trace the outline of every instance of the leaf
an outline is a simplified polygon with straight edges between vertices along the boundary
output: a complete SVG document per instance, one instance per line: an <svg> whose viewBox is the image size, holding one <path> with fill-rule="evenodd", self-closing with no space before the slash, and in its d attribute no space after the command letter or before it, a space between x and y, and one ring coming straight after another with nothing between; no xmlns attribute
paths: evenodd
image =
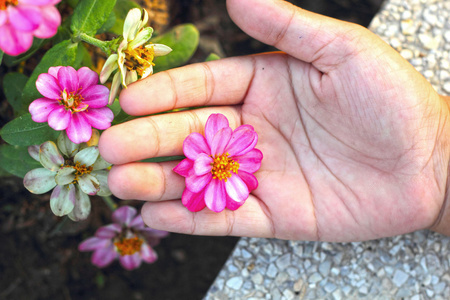
<svg viewBox="0 0 450 300"><path fill-rule="evenodd" d="M26 84L23 93L23 100L22 100L25 105L29 105L32 101L43 96L37 91L35 83L38 76L42 73L48 72L49 67L56 66L73 66L75 62L77 54L77 43L73 43L69 40L67 40L57 44L48 51L46 53L42 58L40 62L36 67L33 72Z"/></svg>
<svg viewBox="0 0 450 300"><path fill-rule="evenodd" d="M29 154L26 146L14 146L5 144L0 146L0 164L4 170L13 175L23 178L27 172L33 169L43 167L40 163L32 158Z"/></svg>
<svg viewBox="0 0 450 300"><path fill-rule="evenodd" d="M134 8L142 8L135 1L129 0L117 0L116 4L113 11L115 14L116 20L114 26L110 27L108 31L117 35L122 35L123 33L123 27L125 18L129 11L130 10Z"/></svg>
<svg viewBox="0 0 450 300"><path fill-rule="evenodd" d="M4 54L4 53L1 49L0 51L0 65L1 65Z"/></svg>
<svg viewBox="0 0 450 300"><path fill-rule="evenodd" d="M172 48L172 52L165 56L156 57L154 60L155 65L154 70L157 72L180 66L186 63L192 56L196 50L199 42L199 33L196 27L191 24L183 24L175 27L166 33L151 40L152 43L159 43L164 44Z"/></svg>
<svg viewBox="0 0 450 300"><path fill-rule="evenodd" d="M206 59L205 61L207 62L210 61L219 60L220 58L220 56L214 53L210 53Z"/></svg>
<svg viewBox="0 0 450 300"><path fill-rule="evenodd" d="M22 93L25 85L29 78L22 73L14 72L12 73L7 73L3 79L4 92L7 100L14 110L18 115L28 112L28 106L22 102Z"/></svg>
<svg viewBox="0 0 450 300"><path fill-rule="evenodd" d="M110 28L114 26L116 22L116 16L114 12L115 11L112 11L109 16L108 18L102 26L97 32L97 34L100 34L108 32L110 29Z"/></svg>
<svg viewBox="0 0 450 300"><path fill-rule="evenodd" d="M81 0L76 7L73 14L72 19L71 27L72 32L76 35L80 33L84 33L91 36L95 35L96 33L108 19L115 5L116 0Z"/></svg>
<svg viewBox="0 0 450 300"><path fill-rule="evenodd" d="M25 146L35 145L40 144L46 141L52 140L56 140L56 139L60 132L56 131L49 127L47 123L38 123L34 122L31 118L31 114L28 113L13 120L7 123L0 131L0 135L3 139L3 140L12 145Z"/></svg>

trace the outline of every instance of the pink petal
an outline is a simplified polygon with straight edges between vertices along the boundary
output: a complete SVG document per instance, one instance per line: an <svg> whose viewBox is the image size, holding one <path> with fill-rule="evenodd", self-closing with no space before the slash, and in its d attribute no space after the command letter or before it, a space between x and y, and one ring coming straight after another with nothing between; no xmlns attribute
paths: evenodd
<svg viewBox="0 0 450 300"><path fill-rule="evenodd" d="M258 181L254 175L250 173L243 171L239 170L238 172L238 176L242 179L245 184L246 184L249 191L250 192L254 190L258 187Z"/></svg>
<svg viewBox="0 0 450 300"><path fill-rule="evenodd" d="M223 211L226 205L226 198L227 196L225 191L224 182L221 180L212 180L210 184L206 187L205 192L205 203L207 207L211 210L215 212L219 212Z"/></svg>
<svg viewBox="0 0 450 300"><path fill-rule="evenodd" d="M242 155L248 152L254 148L257 142L258 138L257 134L254 130L252 126L248 125L242 125L235 129L229 143L226 148L226 152L230 154L230 156L237 156Z"/></svg>
<svg viewBox="0 0 450 300"><path fill-rule="evenodd" d="M25 52L31 47L33 40L33 36L31 32L23 32L17 31L8 23L0 27L0 49L3 50L6 54L15 56Z"/></svg>
<svg viewBox="0 0 450 300"><path fill-rule="evenodd" d="M211 172L212 166L211 164L215 161L210 157L210 156L204 153L201 153L197 158L194 163L194 171L195 175L200 176L208 173Z"/></svg>
<svg viewBox="0 0 450 300"><path fill-rule="evenodd" d="M239 171L245 171L251 173L257 172L256 171L260 168L263 155L261 151L255 148L254 149L250 151L243 155L233 157L233 159L239 163Z"/></svg>
<svg viewBox="0 0 450 300"><path fill-rule="evenodd" d="M182 197L182 202L185 207L190 211L192 212L196 212L202 210L206 205L205 206L204 195L204 191L203 191L199 193L193 193L187 189L186 188L183 192Z"/></svg>
<svg viewBox="0 0 450 300"><path fill-rule="evenodd" d="M90 86L97 84L99 79L98 74L87 67L82 67L77 71L79 80L79 84L81 88L85 89Z"/></svg>
<svg viewBox="0 0 450 300"><path fill-rule="evenodd" d="M36 87L41 94L45 97L50 99L54 99L56 100L60 98L62 93L62 90L57 79L51 75L46 73L44 73L39 75L36 81Z"/></svg>
<svg viewBox="0 0 450 300"><path fill-rule="evenodd" d="M91 260L92 264L100 268L105 267L111 263L118 255L118 253L114 251L114 246L112 243L109 247L97 249L93 254Z"/></svg>
<svg viewBox="0 0 450 300"><path fill-rule="evenodd" d="M145 228L145 225L141 215L139 214L133 218L129 224L129 227L131 227L135 229L139 229L140 230Z"/></svg>
<svg viewBox="0 0 450 300"><path fill-rule="evenodd" d="M61 16L57 8L53 6L45 6L40 8L41 12L42 20L39 27L32 34L37 37L42 39L49 38L55 35L61 23Z"/></svg>
<svg viewBox="0 0 450 300"><path fill-rule="evenodd" d="M31 114L33 122L34 121L39 123L46 122L48 121L48 117L51 112L55 109L61 106L60 105L57 101L51 99L45 98L40 98L35 100L29 105L29 111Z"/></svg>
<svg viewBox="0 0 450 300"><path fill-rule="evenodd" d="M227 118L224 115L220 114L213 114L211 115L210 115L206 123L205 128L205 135L208 142L211 145L210 143L217 132L223 128L229 127L229 123Z"/></svg>
<svg viewBox="0 0 450 300"><path fill-rule="evenodd" d="M141 265L142 259L139 253L138 252L131 255L128 255L120 256L119 259L120 262L123 267L128 270L132 270L139 267Z"/></svg>
<svg viewBox="0 0 450 300"><path fill-rule="evenodd" d="M25 4L38 6L47 5L53 5L60 2L60 0L59 0L56 2L53 0L19 0L20 4Z"/></svg>
<svg viewBox="0 0 450 300"><path fill-rule="evenodd" d="M230 127L226 127L221 129L214 135L213 140L209 142L209 144L211 148L211 154L215 156L217 155L221 155L225 153L225 150L229 142L232 135L232 130Z"/></svg>
<svg viewBox="0 0 450 300"><path fill-rule="evenodd" d="M169 232L161 230L153 229L154 228L145 227L140 230L140 233L144 235L146 237L145 238L150 246L154 246L158 244L161 238L167 237L169 234Z"/></svg>
<svg viewBox="0 0 450 300"><path fill-rule="evenodd" d="M50 67L48 71L48 74L52 75L53 77L57 78L58 76L57 77L59 69L63 68L61 67L63 66L57 66L55 67Z"/></svg>
<svg viewBox="0 0 450 300"><path fill-rule="evenodd" d="M195 160L199 154L203 153L210 154L210 149L207 143L206 144L206 140L201 134L197 133L192 133L184 140L183 145L183 151L187 158L189 158L193 160Z"/></svg>
<svg viewBox="0 0 450 300"><path fill-rule="evenodd" d="M101 248L105 248L111 245L111 240L109 239L94 237L92 237L85 240L81 243L79 244L78 249L80 251L91 251L96 250Z"/></svg>
<svg viewBox="0 0 450 300"><path fill-rule="evenodd" d="M6 22L8 18L7 12L4 10L0 10L0 26L3 26Z"/></svg>
<svg viewBox="0 0 450 300"><path fill-rule="evenodd" d="M144 261L148 263L152 263L156 261L158 257L157 258L157 253L148 245L144 243L141 247L140 255Z"/></svg>
<svg viewBox="0 0 450 300"><path fill-rule="evenodd" d="M58 106L60 107L54 109L48 116L48 122L49 126L55 130L65 130L68 126L69 125L72 118L72 116L71 112L66 110L64 106Z"/></svg>
<svg viewBox="0 0 450 300"><path fill-rule="evenodd" d="M225 182L225 185L226 191L229 197L235 201L240 202L244 201L248 198L249 194L249 190L247 186L243 180L238 176L238 175L234 174Z"/></svg>
<svg viewBox="0 0 450 300"><path fill-rule="evenodd" d="M137 210L133 207L129 206L123 206L114 211L113 215L112 213L112 218L115 223L117 223L128 226L133 219L136 214L137 214Z"/></svg>
<svg viewBox="0 0 450 300"><path fill-rule="evenodd" d="M42 18L39 8L32 6L26 6L22 5L14 6L9 5L7 9L9 16L9 20L13 28L19 31L26 32L32 32L38 28L41 22Z"/></svg>
<svg viewBox="0 0 450 300"><path fill-rule="evenodd" d="M93 127L102 130L109 128L114 117L114 115L110 108L106 107L100 107L102 108L97 108L89 109L83 112L81 112L87 120L91 125Z"/></svg>
<svg viewBox="0 0 450 300"><path fill-rule="evenodd" d="M66 92L78 92L79 83L77 71L72 67L70 66L66 66L68 67L61 67L58 72L58 80L63 91L66 90Z"/></svg>
<svg viewBox="0 0 450 300"><path fill-rule="evenodd" d="M89 141L92 135L92 129L90 125L83 115L78 113L74 113L73 115L72 113L72 118L70 123L66 130L67 135L68 137L73 143L78 144Z"/></svg>
<svg viewBox="0 0 450 300"><path fill-rule="evenodd" d="M114 224L110 224L105 226L100 227L95 233L95 236L99 238L107 239L111 239L115 237L118 233L120 233L122 229L120 225L115 223Z"/></svg>
<svg viewBox="0 0 450 300"><path fill-rule="evenodd" d="M230 210L236 210L240 207L245 203L245 201L239 202L237 202L232 199L228 196L227 197L226 208Z"/></svg>
<svg viewBox="0 0 450 300"><path fill-rule="evenodd" d="M197 176L194 174L189 175L191 176L186 177L185 184L186 182L186 188L190 190L191 192L196 193L200 192L211 180L212 179L212 175L211 173L207 173L207 174L201 176Z"/></svg>
<svg viewBox="0 0 450 300"><path fill-rule="evenodd" d="M108 100L109 92L108 88L102 85L92 85L88 87L81 90L80 93L84 100L83 102L89 105L90 108L98 108L106 106L108 104Z"/></svg>
<svg viewBox="0 0 450 300"><path fill-rule="evenodd" d="M189 174L189 172L193 167L194 162L191 160L187 158L185 159L184 159L172 170L175 172L180 175L184 177L187 177Z"/></svg>

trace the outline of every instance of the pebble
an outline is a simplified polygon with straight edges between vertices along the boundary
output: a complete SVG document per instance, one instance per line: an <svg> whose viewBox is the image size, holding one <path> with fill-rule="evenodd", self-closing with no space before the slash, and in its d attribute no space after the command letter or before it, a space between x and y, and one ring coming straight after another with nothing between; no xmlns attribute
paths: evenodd
<svg viewBox="0 0 450 300"><path fill-rule="evenodd" d="M241 277L232 277L226 282L226 286L235 290L239 290L242 286L243 282L243 278Z"/></svg>
<svg viewBox="0 0 450 300"><path fill-rule="evenodd" d="M393 282L397 287L401 287L408 279L409 275L401 270L397 269L394 274L393 281Z"/></svg>

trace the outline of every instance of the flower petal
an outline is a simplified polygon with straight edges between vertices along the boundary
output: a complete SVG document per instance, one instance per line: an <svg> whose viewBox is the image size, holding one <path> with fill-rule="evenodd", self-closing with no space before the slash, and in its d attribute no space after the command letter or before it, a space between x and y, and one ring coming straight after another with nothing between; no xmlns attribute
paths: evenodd
<svg viewBox="0 0 450 300"><path fill-rule="evenodd" d="M163 56L169 54L172 50L169 46L162 44L149 44L144 47L146 48L153 48L154 53L155 57L158 56Z"/></svg>
<svg viewBox="0 0 450 300"><path fill-rule="evenodd" d="M57 66L55 67L49 67L48 72L48 74L52 75L53 77L57 78L58 76L57 77L59 69L63 67L64 66Z"/></svg>
<svg viewBox="0 0 450 300"><path fill-rule="evenodd" d="M7 10L9 15L9 20L13 28L19 31L26 32L31 32L37 29L42 19L40 9L34 6L28 6L20 5L16 6L12 5L13 6L7 6Z"/></svg>
<svg viewBox="0 0 450 300"><path fill-rule="evenodd" d="M134 49L146 43L151 37L153 32L153 28L149 27L145 27L140 31L138 33L134 39L130 42L128 46L129 48Z"/></svg>
<svg viewBox="0 0 450 300"><path fill-rule="evenodd" d="M93 254L91 260L92 264L100 268L106 267L108 265L112 262L117 258L118 254L114 249L114 245L112 243L109 247L97 249Z"/></svg>
<svg viewBox="0 0 450 300"><path fill-rule="evenodd" d="M92 175L97 178L98 181L100 186L98 191L97 194L99 196L108 196L112 194L109 188L108 183L108 177L109 171L105 170L99 170L91 173L91 175Z"/></svg>
<svg viewBox="0 0 450 300"><path fill-rule="evenodd" d="M66 66L68 67L61 67L58 72L58 80L63 91L65 90L69 93L78 93L79 83L78 74L76 70L72 67L70 66Z"/></svg>
<svg viewBox="0 0 450 300"><path fill-rule="evenodd" d="M258 187L258 181L254 175L250 173L243 171L239 170L238 172L238 176L242 179L245 184L246 184L249 191L250 192L254 190Z"/></svg>
<svg viewBox="0 0 450 300"><path fill-rule="evenodd" d="M29 155L35 160L39 162L40 162L39 157L39 153L40 145L32 145L27 148Z"/></svg>
<svg viewBox="0 0 450 300"><path fill-rule="evenodd" d="M241 202L246 200L248 198L249 194L249 190L247 186L243 180L238 176L238 175L234 174L225 182L225 188L227 193L230 198L237 202Z"/></svg>
<svg viewBox="0 0 450 300"><path fill-rule="evenodd" d="M219 212L223 211L226 205L226 201L227 197L225 190L224 183L222 180L212 180L205 190L205 203L207 207L211 210L215 212Z"/></svg>
<svg viewBox="0 0 450 300"><path fill-rule="evenodd" d="M143 260L148 263L152 263L156 261L158 257L156 252L154 251L152 247L151 247L147 244L144 243L141 247L140 255L142 259Z"/></svg>
<svg viewBox="0 0 450 300"><path fill-rule="evenodd" d="M233 132L231 128L229 127L225 127L221 129L216 133L211 141L209 141L209 144L211 148L211 153L214 157L215 156L221 155L225 153L225 150L229 142Z"/></svg>
<svg viewBox="0 0 450 300"><path fill-rule="evenodd" d="M139 229L140 230L145 228L145 225L141 215L139 214L132 219L128 225L130 227L135 229Z"/></svg>
<svg viewBox="0 0 450 300"><path fill-rule="evenodd" d="M123 36L125 41L130 41L134 39L136 35L141 19L141 9L137 8L132 8L128 13L125 19L124 23L123 32Z"/></svg>
<svg viewBox="0 0 450 300"><path fill-rule="evenodd" d="M38 168L30 171L25 175L23 183L26 189L35 194L42 194L48 192L56 186L55 177L56 173L47 169L43 168Z"/></svg>
<svg viewBox="0 0 450 300"><path fill-rule="evenodd" d="M206 144L206 139L200 134L195 132L193 133L192 133L184 140L183 145L183 151L186 156L187 157L193 160L195 160L199 154L203 153L210 154L210 149L207 143Z"/></svg>
<svg viewBox="0 0 450 300"><path fill-rule="evenodd" d="M36 81L36 87L39 92L45 97L50 99L54 99L56 100L60 98L62 93L62 90L57 79L51 75L46 73L41 73L38 77Z"/></svg>
<svg viewBox="0 0 450 300"><path fill-rule="evenodd" d="M4 25L7 21L8 19L8 15L6 11L4 10L0 10L0 27Z"/></svg>
<svg viewBox="0 0 450 300"><path fill-rule="evenodd" d="M48 117L51 112L55 109L61 106L60 105L56 100L45 98L40 98L35 100L30 104L28 109L31 114L32 120L39 123L46 122L48 121Z"/></svg>
<svg viewBox="0 0 450 300"><path fill-rule="evenodd" d="M74 205L76 200L76 196L75 189L73 185L66 186L56 186L51 195L50 202L50 207L53 213L57 216L63 216L68 214L74 209Z"/></svg>
<svg viewBox="0 0 450 300"><path fill-rule="evenodd" d="M64 158L59 152L55 143L51 141L48 141L41 144L39 152L39 156L40 162L43 166L49 170L53 171L57 171L64 163Z"/></svg>
<svg viewBox="0 0 450 300"><path fill-rule="evenodd" d="M120 263L124 268L128 270L132 270L139 267L141 264L142 260L140 255L139 252L135 252L137 253L130 255L119 256L119 259Z"/></svg>
<svg viewBox="0 0 450 300"><path fill-rule="evenodd" d="M223 128L229 127L229 123L227 118L224 115L220 114L214 114L210 115L206 123L205 128L205 134L206 140L210 143L217 132Z"/></svg>
<svg viewBox="0 0 450 300"><path fill-rule="evenodd" d="M189 176L189 172L192 170L194 163L195 162L187 158L185 159L183 159L173 170L173 171L182 176L185 177Z"/></svg>
<svg viewBox="0 0 450 300"><path fill-rule="evenodd" d="M245 171L251 173L257 172L256 171L260 168L263 155L261 151L255 148L254 149L250 151L243 155L233 157L233 159L239 163L239 171Z"/></svg>
<svg viewBox="0 0 450 300"><path fill-rule="evenodd" d="M92 127L102 130L109 128L114 117L114 115L110 108L106 107L100 107L102 108L97 108L88 110L84 112L84 115Z"/></svg>
<svg viewBox="0 0 450 300"><path fill-rule="evenodd" d="M56 175L55 178L56 183L61 186L70 184L71 183L75 180L75 174L74 174L76 170L72 167L68 166L59 170Z"/></svg>
<svg viewBox="0 0 450 300"><path fill-rule="evenodd" d="M116 223L117 223L128 226L136 214L137 214L137 210L133 207L129 206L123 206L114 211L112 215L112 220Z"/></svg>
<svg viewBox="0 0 450 300"><path fill-rule="evenodd" d="M191 192L196 193L200 192L207 184L209 184L212 178L212 174L210 173L204 174L206 175L199 176L195 175L192 171L192 174L187 177L186 177L185 181L186 185L186 188L190 190Z"/></svg>
<svg viewBox="0 0 450 300"><path fill-rule="evenodd" d="M122 231L122 227L118 224L114 223L104 226L103 226L98 229L97 230L95 234L96 237L101 238L106 238L111 239L116 236Z"/></svg>
<svg viewBox="0 0 450 300"><path fill-rule="evenodd" d="M103 248L105 248L111 245L111 240L109 239L103 238L99 238L95 236L85 240L81 243L79 244L78 249L80 251L91 251Z"/></svg>
<svg viewBox="0 0 450 300"><path fill-rule="evenodd" d="M78 184L82 191L87 194L90 195L96 195L100 188L100 185L98 179L90 174L85 174L78 179Z"/></svg>
<svg viewBox="0 0 450 300"><path fill-rule="evenodd" d="M93 165L92 164L93 171L102 170L107 168L113 165L103 159L100 154L97 159Z"/></svg>
<svg viewBox="0 0 450 300"><path fill-rule="evenodd" d="M68 214L69 218L74 221L78 221L86 219L89 215L91 209L91 205L89 196L84 193L81 189L77 188L76 189L76 197L75 206L71 213Z"/></svg>
<svg viewBox="0 0 450 300"><path fill-rule="evenodd" d="M61 152L63 154L66 156L71 158L75 156L79 149L79 144L74 143L70 140L65 132L63 132L58 136L57 140L57 144L58 148Z"/></svg>
<svg viewBox="0 0 450 300"><path fill-rule="evenodd" d="M60 106L52 110L48 116L48 123L51 128L55 130L65 130L68 126L69 125L72 118L72 116L71 112L67 111L64 106Z"/></svg>
<svg viewBox="0 0 450 300"><path fill-rule="evenodd" d="M85 89L88 87L98 84L99 78L98 74L87 67L83 67L76 71L77 72L79 83L80 88Z"/></svg>
<svg viewBox="0 0 450 300"><path fill-rule="evenodd" d="M226 148L226 152L227 152L232 156L239 156L245 154L251 150L255 147L258 140L258 136L251 125L242 125L235 129L233 133L229 143Z"/></svg>
<svg viewBox="0 0 450 300"><path fill-rule="evenodd" d="M61 16L57 8L53 6L49 5L48 6L44 6L40 8L42 19L38 28L33 31L33 35L39 38L44 39L49 38L55 35L59 26L61 23Z"/></svg>
<svg viewBox="0 0 450 300"><path fill-rule="evenodd" d="M82 114L78 113L74 113L73 115L72 113L72 118L70 123L66 130L67 135L70 140L74 143L79 144L83 142L87 142L91 138L92 132L92 128L86 119Z"/></svg>
<svg viewBox="0 0 450 300"><path fill-rule="evenodd" d="M227 197L226 208L233 211L236 210L240 207L245 203L245 201L239 202L237 202L232 199L228 196Z"/></svg>
<svg viewBox="0 0 450 300"><path fill-rule="evenodd" d="M100 73L100 81L103 85L106 82L112 73L113 72L118 68L118 62L117 64L118 56L117 54L113 54L109 56L104 64L102 69Z"/></svg>
<svg viewBox="0 0 450 300"><path fill-rule="evenodd" d="M19 0L20 4L24 4L38 6L48 5L52 5L56 4L57 3L61 1L57 1L54 3L56 1L51 0Z"/></svg>
<svg viewBox="0 0 450 300"><path fill-rule="evenodd" d="M119 78L121 73L120 72L116 72L116 73L114 76L112 81L111 88L108 98L108 104L110 105L114 103L116 96L120 87L121 81L120 83L120 78Z"/></svg>
<svg viewBox="0 0 450 300"><path fill-rule="evenodd" d="M204 199L204 194L205 194L204 190L198 193L194 193L190 191L186 188L183 192L182 197L182 203L189 211L194 212L201 211L206 205Z"/></svg>
<svg viewBox="0 0 450 300"><path fill-rule="evenodd" d="M215 161L208 155L203 153L201 153L197 158L194 163L194 171L195 175L200 176L211 172L212 167L212 163Z"/></svg>
<svg viewBox="0 0 450 300"><path fill-rule="evenodd" d="M15 56L25 52L31 47L33 40L33 36L31 32L24 32L18 31L13 28L10 23L5 23L0 28L0 49L4 51L6 54Z"/></svg>
<svg viewBox="0 0 450 300"><path fill-rule="evenodd" d="M99 151L97 146L94 146L83 149L76 154L74 158L74 162L81 164L79 165L84 165L88 167L94 164L97 159L99 155Z"/></svg>
<svg viewBox="0 0 450 300"><path fill-rule="evenodd" d="M92 85L80 91L80 93L84 99L83 103L84 103L88 104L90 108L98 108L106 106L108 104L108 100L109 90L106 86L100 85Z"/></svg>

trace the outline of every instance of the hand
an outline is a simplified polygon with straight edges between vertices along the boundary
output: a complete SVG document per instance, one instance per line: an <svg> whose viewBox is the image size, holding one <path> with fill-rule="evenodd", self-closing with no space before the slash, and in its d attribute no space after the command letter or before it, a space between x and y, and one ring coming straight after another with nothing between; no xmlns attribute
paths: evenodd
<svg viewBox="0 0 450 300"><path fill-rule="evenodd" d="M441 211L446 196L449 159L449 109L445 98L437 94L429 83L404 59L380 39L365 28L308 12L282 1L270 0L227 0L230 17L248 34L285 52L230 58L192 65L159 73L131 85L120 94L120 102L123 109L131 115L142 116L177 108L204 106L208 108L144 117L113 127L103 133L99 144L101 155L115 165L110 172L109 183L112 191L118 198L147 200L142 212L145 223L153 228L190 234L271 237L287 239L335 241L359 241L395 235L432 227L440 231L447 214ZM184 178L171 171L178 162L142 163L134 161L160 156L182 155L182 142L190 132L202 132L207 118L211 113L221 113L227 116L233 129L242 124L251 124L259 134L258 148L264 153L261 169L255 174L259 181L259 186L239 210L215 213L205 209L196 213L189 212L179 200L184 188Z"/></svg>

